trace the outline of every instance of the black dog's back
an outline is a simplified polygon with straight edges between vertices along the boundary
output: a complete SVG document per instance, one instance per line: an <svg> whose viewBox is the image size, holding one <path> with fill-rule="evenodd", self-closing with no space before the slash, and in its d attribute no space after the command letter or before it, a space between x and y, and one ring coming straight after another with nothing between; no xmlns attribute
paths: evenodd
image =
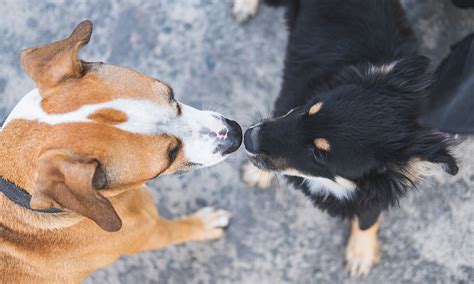
<svg viewBox="0 0 474 284"><path fill-rule="evenodd" d="M413 31L407 23L405 16L399 1L383 0L366 0L362 1L354 0L300 0L298 1L277 1L288 5L287 19L290 32L289 44L287 48L283 86L280 96L275 106L274 115L280 115L286 113L289 109L305 103L307 98L306 91L310 85L314 87L327 81L343 66L369 62L376 65L395 60L402 57L416 54L417 45Z"/></svg>

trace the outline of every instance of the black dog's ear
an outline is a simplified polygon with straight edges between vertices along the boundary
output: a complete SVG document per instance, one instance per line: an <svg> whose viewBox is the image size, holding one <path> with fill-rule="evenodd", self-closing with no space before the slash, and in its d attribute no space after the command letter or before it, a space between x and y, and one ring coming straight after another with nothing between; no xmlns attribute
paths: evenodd
<svg viewBox="0 0 474 284"><path fill-rule="evenodd" d="M341 70L334 79L334 83L347 82L361 83L367 87L377 87L384 86L389 91L393 91L401 95L406 94L418 93L430 87L434 81L434 77L433 73L429 71L430 61L427 57L421 56L413 56L386 62L382 64L366 64L346 67ZM406 99L418 99L420 96L406 96Z"/></svg>
<svg viewBox="0 0 474 284"><path fill-rule="evenodd" d="M433 83L434 79L433 74L427 70L430 65L430 61L427 57L421 56L414 56L399 60L393 63L393 67L391 71L387 71L387 78L390 84L397 89L404 92L411 93L418 92L426 89Z"/></svg>

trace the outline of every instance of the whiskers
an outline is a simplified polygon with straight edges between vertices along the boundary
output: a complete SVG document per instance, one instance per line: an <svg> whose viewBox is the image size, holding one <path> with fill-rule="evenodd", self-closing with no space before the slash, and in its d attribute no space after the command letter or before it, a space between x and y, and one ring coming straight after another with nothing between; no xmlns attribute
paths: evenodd
<svg viewBox="0 0 474 284"><path fill-rule="evenodd" d="M276 185L275 190L275 205L276 203L279 207L283 207L286 208L291 205L292 198L291 196L292 190L291 192L290 186L286 180L285 176L281 173L277 173L275 176L275 181Z"/></svg>
<svg viewBox="0 0 474 284"><path fill-rule="evenodd" d="M219 111L220 107L221 109L224 103L222 102L218 103L214 103L208 107L203 109L207 109L209 111L213 112L217 112L221 113Z"/></svg>
<svg viewBox="0 0 474 284"><path fill-rule="evenodd" d="M252 125L263 122L265 120L271 117L271 113L270 108L268 105L267 108L265 112L259 107L257 107L257 112L253 114L253 123Z"/></svg>

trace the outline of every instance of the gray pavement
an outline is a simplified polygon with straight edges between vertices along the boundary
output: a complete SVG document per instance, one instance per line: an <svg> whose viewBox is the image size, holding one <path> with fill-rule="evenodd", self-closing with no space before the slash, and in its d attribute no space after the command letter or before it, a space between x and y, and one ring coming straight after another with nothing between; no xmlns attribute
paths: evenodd
<svg viewBox="0 0 474 284"><path fill-rule="evenodd" d="M418 192L413 192L396 208L383 215L380 234L382 261L365 280L352 280L344 273L342 257L350 223L334 219L314 209L302 195L289 189L281 179L269 190L259 190L246 187L240 180L240 168L246 159L242 150L221 165L181 176L161 177L149 183L161 215L173 217L192 212L207 204L231 210L235 216L224 238L218 241L172 246L162 250L122 258L115 263L93 274L85 283L332 283L474 283L474 138L468 138L456 151L461 163L461 171L455 178L438 171L423 184ZM127 66L170 83L178 99L197 107L216 110L248 126L260 117L268 115L281 83L283 56L287 37L282 10L262 6L256 18L244 25L237 24L231 16L231 0L225 0L91 1L52 1L0 0L0 113L3 118L20 98L35 86L19 67L19 51L24 48L50 42L66 36L79 21L88 18L94 22L95 30L91 41L81 54L87 61L100 61ZM446 0L417 1L405 0L404 5L420 38L424 53L437 63L446 55L451 44L474 30L474 11L458 10Z"/></svg>

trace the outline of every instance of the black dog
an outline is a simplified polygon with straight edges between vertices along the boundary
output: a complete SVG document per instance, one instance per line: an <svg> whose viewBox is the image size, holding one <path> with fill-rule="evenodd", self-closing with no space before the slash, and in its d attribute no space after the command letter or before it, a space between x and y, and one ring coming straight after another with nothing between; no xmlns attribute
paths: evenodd
<svg viewBox="0 0 474 284"><path fill-rule="evenodd" d="M281 92L275 104L273 117L255 125L245 132L245 147L252 163L262 170L285 174L295 187L303 191L317 206L331 215L354 219L353 228L346 253L347 269L354 275L366 275L379 257L377 235L379 213L398 203L404 194L411 189L424 170L426 164L441 164L447 173L454 175L459 171L456 162L449 150L452 143L448 135L420 125L419 119L429 99L429 89L434 77L428 72L429 60L418 54L416 38L406 19L400 3L395 0L304 0L282 1L272 0L269 4L287 4L287 20L290 33Z"/></svg>

